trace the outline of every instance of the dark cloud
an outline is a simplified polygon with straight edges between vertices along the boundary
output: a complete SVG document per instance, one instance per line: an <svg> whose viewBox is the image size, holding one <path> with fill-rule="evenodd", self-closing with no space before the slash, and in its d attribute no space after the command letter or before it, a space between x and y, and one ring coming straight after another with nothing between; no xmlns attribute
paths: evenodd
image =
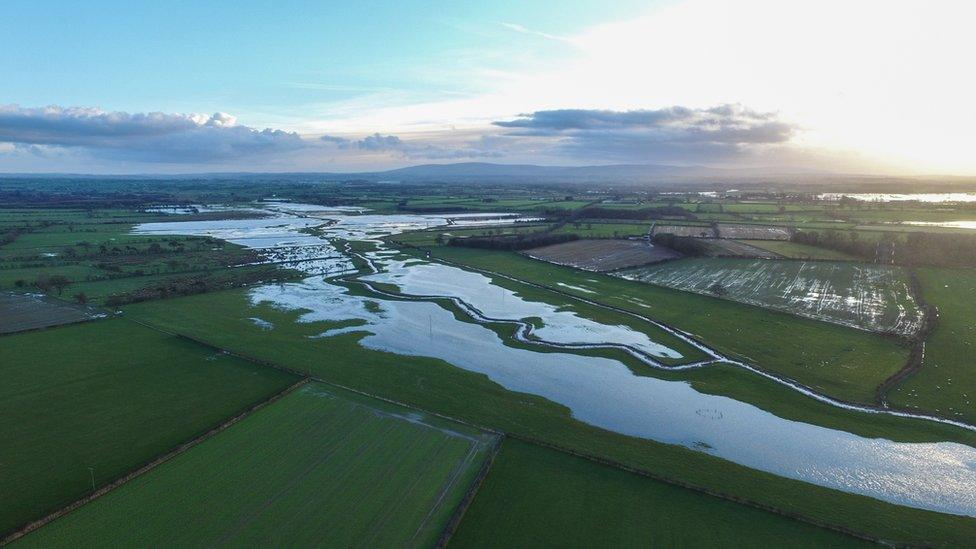
<svg viewBox="0 0 976 549"><path fill-rule="evenodd" d="M775 113L756 112L736 105L721 105L706 109L694 109L678 106L663 109L621 111L574 109L550 110L524 114L513 120L493 122L495 126L506 129L505 135L512 138L551 138L556 153L631 161L687 161L702 162L725 161L753 153L758 146L784 144L793 137L797 127L778 119Z"/></svg>
<svg viewBox="0 0 976 549"><path fill-rule="evenodd" d="M228 114L219 112L210 116L185 114L107 112L91 108L65 108L54 106L39 108L22 108L16 105L0 106L0 142L29 145L84 148L94 155L113 159L158 162L204 162L295 150L304 146L303 140L295 133L269 129L260 130L236 124L236 119Z"/></svg>
<svg viewBox="0 0 976 549"><path fill-rule="evenodd" d="M454 147L450 147L413 141L405 141L394 135L384 135L375 133L358 140L352 140L339 137L326 135L321 137L322 141L335 145L342 149L356 149L371 152L389 152L405 158L418 159L457 159L483 157L498 157L502 154L497 151L477 148L464 144Z"/></svg>

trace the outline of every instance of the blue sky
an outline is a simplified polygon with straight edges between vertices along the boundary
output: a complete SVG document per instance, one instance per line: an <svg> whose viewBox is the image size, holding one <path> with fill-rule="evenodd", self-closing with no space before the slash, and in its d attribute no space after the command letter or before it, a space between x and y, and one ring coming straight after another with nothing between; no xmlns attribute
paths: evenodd
<svg viewBox="0 0 976 549"><path fill-rule="evenodd" d="M570 34L600 22L624 18L646 8L647 3L591 1L559 2L459 2L455 1L349 2L266 1L206 2L113 2L96 0L81 2L5 1L0 26L2 90L4 102L33 106L52 104L98 106L108 110L182 112L232 111L255 114L254 124L264 124L259 115L294 112L306 105L348 99L378 91L401 91L417 100L479 92L485 84L473 73L485 69L512 70L559 57L561 44L505 28L504 23L517 24L555 34Z"/></svg>
<svg viewBox="0 0 976 549"><path fill-rule="evenodd" d="M378 169L425 162L477 161L576 164L626 162L937 173L976 173L976 164L966 143L976 119L969 102L976 90L968 57L976 45L965 24L974 14L969 2L839 1L712 0L531 2L42 2L4 1L0 14L0 171L181 172L225 170L310 171Z"/></svg>

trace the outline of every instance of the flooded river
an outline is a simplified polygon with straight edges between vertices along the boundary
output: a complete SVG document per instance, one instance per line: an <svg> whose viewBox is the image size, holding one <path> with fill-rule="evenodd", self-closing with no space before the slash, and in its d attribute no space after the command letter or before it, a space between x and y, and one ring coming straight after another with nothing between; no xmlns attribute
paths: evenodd
<svg viewBox="0 0 976 549"><path fill-rule="evenodd" d="M208 235L263 250L274 261L299 261L288 265L312 274L302 282L260 286L249 290L251 303L267 302L285 309L305 311L299 321L362 319L363 325L323 331L319 339L349 332L364 333L360 344L369 349L441 359L457 367L482 374L509 390L535 394L567 407L578 421L626 435L684 446L763 471L903 505L976 517L976 448L954 443L897 443L781 418L752 405L726 397L698 393L689 383L635 375L622 361L576 354L570 351L542 352L506 345L499 335L481 323L458 321L452 312L426 298L411 300L357 296L320 275L352 272L351 259L324 239L298 230L332 221L325 234L350 240L368 239L406 230L450 223L445 215L358 215L322 207L281 203L274 206L275 218L228 221L148 223L136 228L139 233ZM395 285L403 295L453 297L483 316L512 321L535 318L533 337L556 344L623 344L651 357L680 358L680 352L631 327L605 325L582 317L572 310L529 300L482 275L438 263L402 259L393 249L365 254L379 271L362 277L363 281Z"/></svg>

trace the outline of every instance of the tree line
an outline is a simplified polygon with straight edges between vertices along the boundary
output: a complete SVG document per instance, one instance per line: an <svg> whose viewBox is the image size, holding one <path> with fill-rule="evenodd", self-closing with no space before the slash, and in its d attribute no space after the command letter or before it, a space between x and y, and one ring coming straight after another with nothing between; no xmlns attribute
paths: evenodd
<svg viewBox="0 0 976 549"><path fill-rule="evenodd" d="M976 235L951 233L911 232L902 238L887 235L879 241L864 239L855 231L796 231L791 239L795 242L836 250L867 260L911 266L962 267L976 267Z"/></svg>

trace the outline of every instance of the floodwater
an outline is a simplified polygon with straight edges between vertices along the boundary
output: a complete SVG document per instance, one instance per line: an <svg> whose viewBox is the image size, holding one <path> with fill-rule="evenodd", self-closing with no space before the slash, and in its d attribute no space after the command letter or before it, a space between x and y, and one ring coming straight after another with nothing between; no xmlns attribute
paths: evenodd
<svg viewBox="0 0 976 549"><path fill-rule="evenodd" d="M928 226L935 227L950 228L969 229L976 230L976 221L958 221L936 222L912 221L903 222L903 224L919 226Z"/></svg>
<svg viewBox="0 0 976 549"><path fill-rule="evenodd" d="M597 344L609 342L628 346L653 357L679 359L683 356L676 351L654 341L647 335L624 326L614 326L603 324L578 316L575 312L546 303L523 300L513 291L494 284L486 276L437 263L414 263L379 259L379 263L383 265L383 272L363 277L362 280L395 284L403 294L455 297L482 313L485 317L517 321L530 318L541 318L543 325L532 330L533 335L544 341L560 344Z"/></svg>
<svg viewBox="0 0 976 549"><path fill-rule="evenodd" d="M915 201L932 203L955 202L976 202L976 193L909 193L905 194L891 193L821 193L818 198L826 200L838 200L844 197L865 201L880 202Z"/></svg>
<svg viewBox="0 0 976 549"><path fill-rule="evenodd" d="M897 443L781 418L755 406L726 397L698 393L689 383L638 376L620 361L561 352L540 352L505 345L500 336L482 324L458 321L451 312L431 301L357 297L321 276L311 276L301 282L260 286L249 291L252 303L267 302L283 309L304 311L299 321L362 319L363 325L329 330L316 336L322 339L349 332L362 333L361 346L405 355L437 358L469 371L480 373L509 390L537 395L564 406L579 421L618 433L688 447L759 470L904 505L976 517L976 448L954 443ZM644 334L622 326L605 326L544 303L533 302L492 283L487 277L449 266L414 260L402 261L392 250L369 254L381 271L364 279L396 284L404 294L453 296L486 315L501 318L543 317L545 325L533 334L550 341L599 340L642 346L649 353L675 352ZM261 248L270 242L307 243L321 253L328 242L296 230L323 222L281 213L274 219L144 224L136 231L151 233L205 234ZM448 222L445 216L381 215L353 216L338 212L324 213L337 222L327 230L345 238L371 238L391 232ZM350 269L348 259L332 247L330 256L308 261L335 273Z"/></svg>

